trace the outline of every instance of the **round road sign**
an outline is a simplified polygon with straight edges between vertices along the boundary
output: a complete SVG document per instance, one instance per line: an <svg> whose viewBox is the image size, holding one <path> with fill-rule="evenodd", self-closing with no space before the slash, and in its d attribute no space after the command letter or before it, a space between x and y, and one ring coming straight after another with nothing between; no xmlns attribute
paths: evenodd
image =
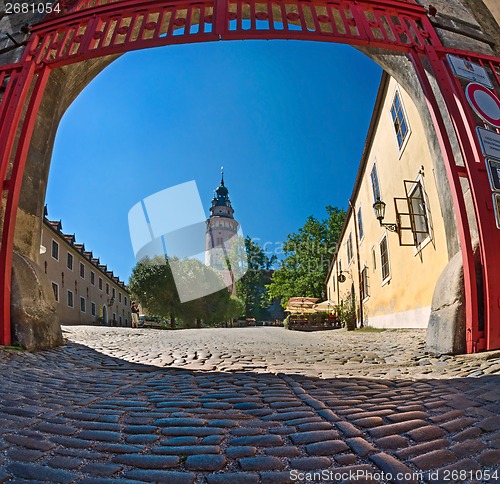
<svg viewBox="0 0 500 484"><path fill-rule="evenodd" d="M489 89L482 85L477 83L469 83L465 89L468 102L479 117L487 123L496 128L500 128L500 101L495 94L490 91Z"/></svg>

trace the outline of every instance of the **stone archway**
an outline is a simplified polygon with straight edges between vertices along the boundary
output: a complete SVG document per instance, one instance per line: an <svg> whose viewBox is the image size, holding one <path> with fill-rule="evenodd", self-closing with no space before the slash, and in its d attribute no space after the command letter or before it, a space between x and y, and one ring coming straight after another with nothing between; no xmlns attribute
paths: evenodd
<svg viewBox="0 0 500 484"><path fill-rule="evenodd" d="M464 98L458 82L451 77L444 55L449 52L476 60L494 71L498 64L491 35L497 35L493 18L497 11L488 9L486 0L478 11L477 5L481 0L440 0L428 11L412 0L367 0L359 2L313 2L306 5L294 0L282 0L278 3L244 2L240 0L217 0L202 4L187 1L171 3L144 0L133 6L101 0L90 3L82 0L69 7L61 2L62 12L34 25L25 50L11 58L12 65L0 67L0 78L5 87L0 106L0 119L3 123L0 139L4 147L0 168L6 199L3 215L3 227L0 261L3 276L0 282L0 307L4 322L0 342L7 343L10 338L10 270L13 249L36 262L44 199L53 141L60 120L65 110L88 82L119 55L130 50L177 43L259 38L263 39L286 38L348 43L361 50L386 70L413 95L427 130L430 148L436 159L436 174L441 187L441 205L446 227L450 260L461 248L465 276L466 316L468 323L468 352L500 346L500 310L495 302L498 298L499 276L493 270L500 260L500 235L489 229L485 174L480 172L481 156L477 142L472 135L474 119L462 109ZM473 246L476 235L479 240L481 277L485 290L486 331L480 324ZM470 195L464 192L462 185L465 179L470 186ZM258 22L265 23L267 28L257 29ZM275 22L281 22L282 28L276 29ZM480 18L477 22L471 8Z"/></svg>

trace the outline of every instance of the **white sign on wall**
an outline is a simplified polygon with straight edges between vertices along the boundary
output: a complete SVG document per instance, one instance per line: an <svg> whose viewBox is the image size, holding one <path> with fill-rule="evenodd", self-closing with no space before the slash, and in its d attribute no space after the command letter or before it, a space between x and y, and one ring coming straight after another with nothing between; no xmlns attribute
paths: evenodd
<svg viewBox="0 0 500 484"><path fill-rule="evenodd" d="M456 76L472 81L480 83L492 89L493 85L486 70L481 66L471 62L466 59L461 58L448 54L447 57L453 72Z"/></svg>
<svg viewBox="0 0 500 484"><path fill-rule="evenodd" d="M484 128L478 127L476 129L480 142L483 154L490 157L500 160L500 134L490 130Z"/></svg>

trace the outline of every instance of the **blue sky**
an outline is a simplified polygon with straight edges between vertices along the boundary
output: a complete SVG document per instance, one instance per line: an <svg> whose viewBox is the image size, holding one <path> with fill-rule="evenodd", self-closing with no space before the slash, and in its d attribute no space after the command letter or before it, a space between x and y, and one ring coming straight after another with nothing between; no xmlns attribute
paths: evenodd
<svg viewBox="0 0 500 484"><path fill-rule="evenodd" d="M273 248L303 224L308 215L324 218L326 204L346 208L361 155L382 71L373 61L349 46L303 41L234 41L171 46L126 54L109 66L83 91L66 112L58 130L49 177L47 196L49 219L62 220L65 233L72 233L126 282L135 261L129 236L127 215L131 207L154 192L195 179L207 213L213 193L220 180L220 166L224 164L225 178L237 219L246 233ZM183 211L180 204L165 209Z"/></svg>

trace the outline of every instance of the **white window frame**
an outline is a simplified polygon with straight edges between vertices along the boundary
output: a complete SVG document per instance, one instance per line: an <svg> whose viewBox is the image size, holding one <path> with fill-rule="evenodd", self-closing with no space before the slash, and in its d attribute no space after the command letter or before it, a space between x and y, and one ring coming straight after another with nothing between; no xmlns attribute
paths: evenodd
<svg viewBox="0 0 500 484"><path fill-rule="evenodd" d="M382 282L382 286L383 286L389 283L392 278L389 247L387 232L385 231L382 237L380 238L378 246L379 249L381 274ZM389 274L388 275L384 280L383 275L383 265L381 248L381 244L384 238L386 239L387 254L388 270Z"/></svg>
<svg viewBox="0 0 500 484"><path fill-rule="evenodd" d="M425 213L427 221L428 230L428 234L414 249L414 254L415 256L419 254L425 246L426 246L432 241L433 237L429 207L428 198L426 192L423 178L420 173L415 180L415 189L419 182L422 190L425 206ZM413 191L408 194L410 196Z"/></svg>
<svg viewBox="0 0 500 484"><path fill-rule="evenodd" d="M80 312L85 313L86 313L86 299L84 297L80 296ZM83 303L83 310L82 307L82 301Z"/></svg>
<svg viewBox="0 0 500 484"><path fill-rule="evenodd" d="M369 272L368 267L365 262L361 271L361 281L363 286L364 299L363 297L362 302L363 302L367 301L370 297L369 290L368 278L369 280ZM363 283L363 273L367 274L366 275L366 292L364 289L365 289Z"/></svg>
<svg viewBox="0 0 500 484"><path fill-rule="evenodd" d="M67 306L71 308L74 308L74 295L73 291L69 290L67 290ZM72 304L70 306L69 295L70 293L71 295L71 300Z"/></svg>
<svg viewBox="0 0 500 484"><path fill-rule="evenodd" d="M95 279L96 275L94 271L91 270L90 273L90 283L95 286Z"/></svg>
<svg viewBox="0 0 500 484"><path fill-rule="evenodd" d="M365 234L363 220L362 212L361 211L361 207L359 207L356 214L356 220L355 220L358 225L359 243L360 243L364 240ZM361 224L360 222L361 219Z"/></svg>
<svg viewBox="0 0 500 484"><path fill-rule="evenodd" d="M350 266L354 258L353 246L352 239L352 232L350 232L346 242L346 251L348 262L348 267Z"/></svg>
<svg viewBox="0 0 500 484"><path fill-rule="evenodd" d="M58 242L54 239L52 237L51 248L51 256L54 260L59 261L59 256L60 250L59 252L60 247ZM54 250L54 245L57 246L57 258L53 256Z"/></svg>
<svg viewBox="0 0 500 484"><path fill-rule="evenodd" d="M80 261L79 270L79 274L81 278L85 279L85 264L81 262ZM83 276L82 273L82 266L83 268Z"/></svg>
<svg viewBox="0 0 500 484"><path fill-rule="evenodd" d="M92 316L96 316L97 312L96 313L97 306L95 302L91 301L91 314Z"/></svg>
<svg viewBox="0 0 500 484"><path fill-rule="evenodd" d="M371 189L372 197L374 201L374 204L377 200L377 198L373 189L372 175L373 169L375 169L377 173L377 179L379 195L379 196L382 201L382 191L379 174L378 171L378 163L376 158L374 158L369 171L369 182Z"/></svg>
<svg viewBox="0 0 500 484"><path fill-rule="evenodd" d="M394 90L391 103L389 109L389 114L391 122L393 135L395 140L396 146L398 150L398 158L400 159L405 149L412 132L405 106L403 102L403 97L401 93L400 85L397 85ZM395 101L397 95L399 96L402 112L406 122L408 131L400 147L397 134L394 128L394 122L391 111Z"/></svg>
<svg viewBox="0 0 500 484"><path fill-rule="evenodd" d="M53 281L51 281L52 283L52 288L53 290L55 285L57 289L57 295L54 291L54 294L56 302L59 302L60 298L59 284Z"/></svg>

